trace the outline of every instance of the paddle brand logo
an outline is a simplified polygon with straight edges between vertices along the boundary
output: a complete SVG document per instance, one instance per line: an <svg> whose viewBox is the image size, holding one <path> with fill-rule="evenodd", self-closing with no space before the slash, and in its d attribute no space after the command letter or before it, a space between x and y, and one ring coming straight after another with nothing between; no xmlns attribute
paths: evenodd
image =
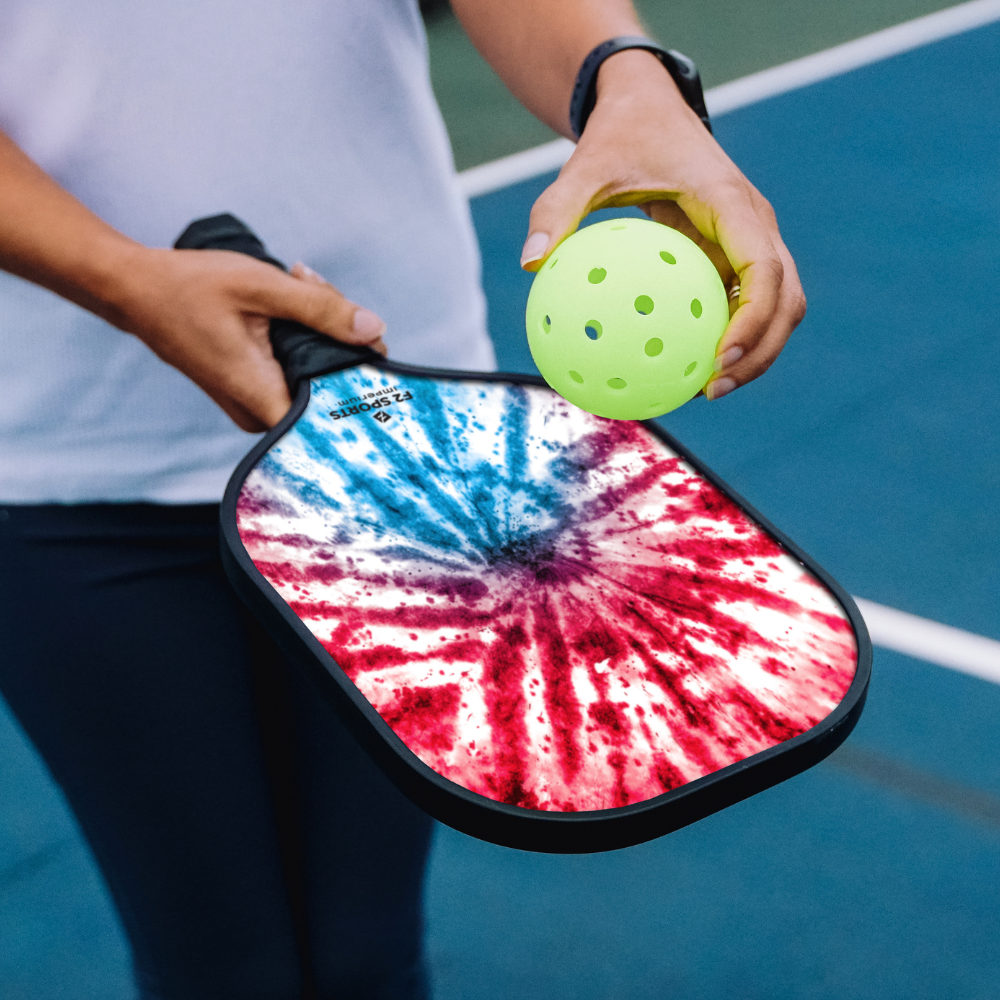
<svg viewBox="0 0 1000 1000"><path fill-rule="evenodd" d="M396 387L387 387L376 391L338 401L339 409L330 411L330 416L335 420L344 419L348 417L366 413L371 413L374 419L383 424L387 423L393 416L384 409L394 404L412 400L412 393L408 390L401 390Z"/></svg>

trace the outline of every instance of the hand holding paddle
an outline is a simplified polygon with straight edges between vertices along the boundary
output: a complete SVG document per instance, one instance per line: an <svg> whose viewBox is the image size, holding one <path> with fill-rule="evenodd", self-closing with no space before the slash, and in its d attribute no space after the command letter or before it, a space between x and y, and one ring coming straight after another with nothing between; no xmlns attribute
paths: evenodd
<svg viewBox="0 0 1000 1000"><path fill-rule="evenodd" d="M336 289L301 264L286 274L272 265L226 249L203 252L182 249L145 251L140 257L141 265L130 284L131 292L118 325L140 337L157 355L192 379L244 430L260 431L276 424L292 405L283 371L274 355L268 334L272 316L299 322L333 339L352 344L371 345L385 353L380 337L386 326L375 314L347 300Z"/></svg>
<svg viewBox="0 0 1000 1000"><path fill-rule="evenodd" d="M313 337L371 346L384 353L381 337L385 324L371 312L351 302L302 264L287 272L264 254L235 245L225 231L216 218L212 234L224 233L218 250L208 253L146 248L114 229L56 183L0 131L0 267L55 292L145 342L157 355L196 382L243 430L258 431L274 426L292 405L285 380L268 340L270 317L299 322L321 332Z"/></svg>

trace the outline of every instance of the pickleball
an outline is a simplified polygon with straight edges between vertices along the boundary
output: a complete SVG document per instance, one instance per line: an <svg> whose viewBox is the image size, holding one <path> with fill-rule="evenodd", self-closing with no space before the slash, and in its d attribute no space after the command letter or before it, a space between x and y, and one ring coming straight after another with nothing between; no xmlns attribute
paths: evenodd
<svg viewBox="0 0 1000 1000"><path fill-rule="evenodd" d="M528 299L526 317L528 344L539 371L551 388L577 406L596 415L621 420L649 419L673 410L694 397L710 380L717 346L729 320L728 298L716 268L692 240L672 228L645 219L619 218L586 226L560 244L536 275Z"/></svg>

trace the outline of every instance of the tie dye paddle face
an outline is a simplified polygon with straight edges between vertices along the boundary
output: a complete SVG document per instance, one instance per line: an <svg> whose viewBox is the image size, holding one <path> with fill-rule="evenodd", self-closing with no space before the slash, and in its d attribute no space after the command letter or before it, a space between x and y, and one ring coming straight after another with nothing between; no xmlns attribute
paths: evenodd
<svg viewBox="0 0 1000 1000"><path fill-rule="evenodd" d="M236 471L223 506L224 553L232 581L286 650L315 675L357 737L397 785L436 817L465 832L511 846L550 851L584 851L626 846L677 828L811 766L843 742L860 713L868 681L870 646L855 607L832 581L655 426L593 417L531 379L435 372L355 359L351 367L302 381L295 408Z"/></svg>

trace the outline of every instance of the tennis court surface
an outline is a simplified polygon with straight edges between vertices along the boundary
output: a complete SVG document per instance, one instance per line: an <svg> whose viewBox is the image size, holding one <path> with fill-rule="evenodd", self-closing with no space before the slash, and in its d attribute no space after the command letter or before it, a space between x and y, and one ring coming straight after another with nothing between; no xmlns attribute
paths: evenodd
<svg viewBox="0 0 1000 1000"><path fill-rule="evenodd" d="M872 615L876 652L868 709L847 744L819 767L733 808L653 843L605 855L557 858L496 848L439 828L427 886L429 943L438 1000L521 998L737 998L741 1000L995 998L1000 990L1000 686L985 679L995 648L973 637L1000 640L1000 401L995 302L1000 198L1000 4L981 5L995 20L717 115L715 133L739 165L774 204L809 298L809 316L769 374L714 405L698 400L663 419L666 426L857 596L920 617L892 635L892 617ZM122 1000L132 996L128 955L99 878L53 786L7 714L0 716L0 993L7 1000ZM516 266L530 204L555 174L527 178L472 199L500 368L532 371L522 331L529 280ZM974 636L936 630L934 622Z"/></svg>

